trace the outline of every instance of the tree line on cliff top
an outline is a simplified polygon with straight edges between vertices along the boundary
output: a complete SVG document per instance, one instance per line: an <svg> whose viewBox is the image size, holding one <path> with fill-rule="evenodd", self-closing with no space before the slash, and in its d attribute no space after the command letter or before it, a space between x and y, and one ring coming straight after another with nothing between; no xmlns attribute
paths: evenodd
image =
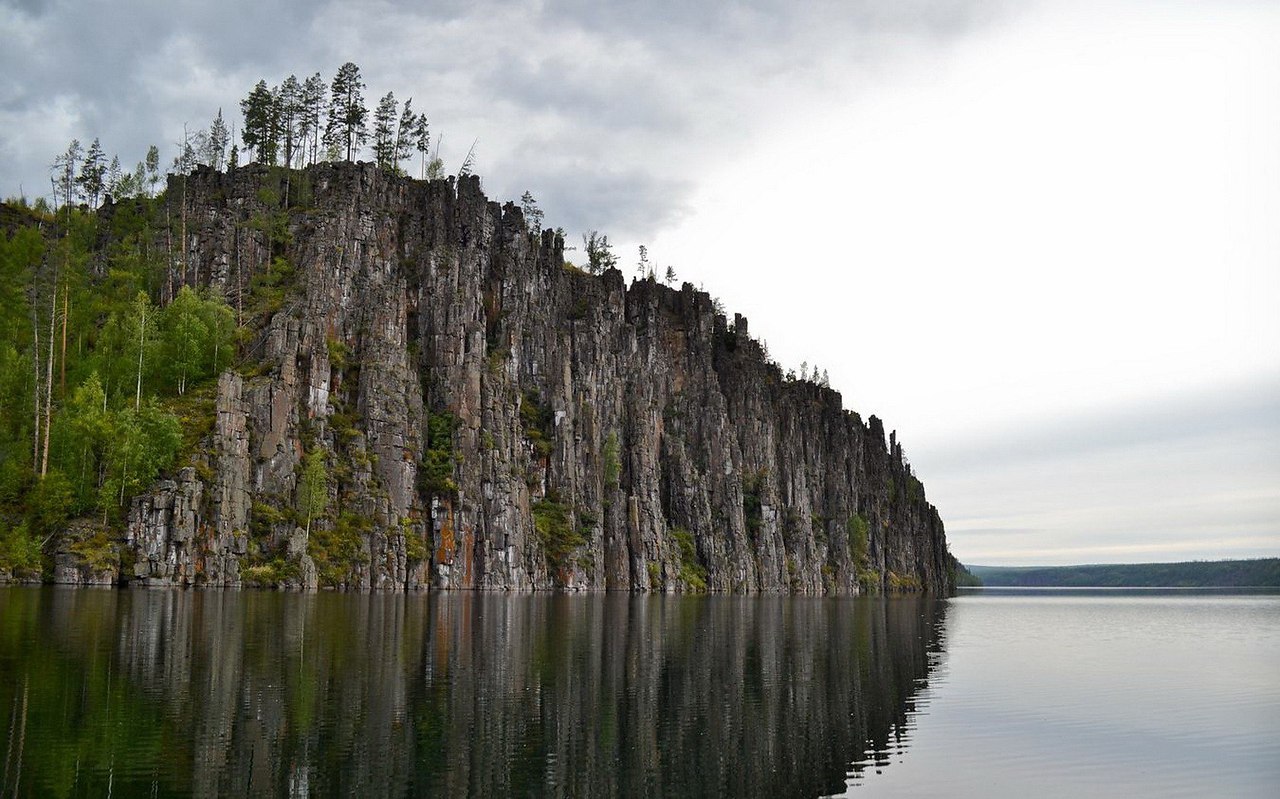
<svg viewBox="0 0 1280 799"><path fill-rule="evenodd" d="M261 79L239 103L241 124L229 123L220 108L207 128L184 129L168 172L183 175L201 164L219 170L238 167L242 160L299 169L321 161L356 160L369 144L375 164L405 175L416 153L420 178L444 177L438 137L433 141L426 114L413 110L411 97L401 105L391 90L381 97L371 112L363 96L367 86L356 63L343 63L327 86L319 72L301 80L292 74L274 86ZM108 159L98 137L87 147L74 138L50 165L54 205L85 203L95 208L106 194L118 199L154 195L161 178L160 148L152 144L133 169L124 168L118 155ZM473 144L458 171L463 176L474 170L475 148Z"/></svg>

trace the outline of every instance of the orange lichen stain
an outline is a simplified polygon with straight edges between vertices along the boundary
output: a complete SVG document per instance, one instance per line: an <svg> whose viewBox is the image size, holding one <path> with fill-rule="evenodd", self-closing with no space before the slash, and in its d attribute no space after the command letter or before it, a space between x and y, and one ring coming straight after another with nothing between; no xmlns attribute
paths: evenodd
<svg viewBox="0 0 1280 799"><path fill-rule="evenodd" d="M473 576L474 538L474 531L468 528L464 533L464 549L463 553L464 565L463 585L470 587L474 587Z"/></svg>
<svg viewBox="0 0 1280 799"><path fill-rule="evenodd" d="M443 501L445 511L444 519L440 529L439 542L435 557L436 563L453 564L456 548L456 540L453 525L453 510L451 504L447 501Z"/></svg>

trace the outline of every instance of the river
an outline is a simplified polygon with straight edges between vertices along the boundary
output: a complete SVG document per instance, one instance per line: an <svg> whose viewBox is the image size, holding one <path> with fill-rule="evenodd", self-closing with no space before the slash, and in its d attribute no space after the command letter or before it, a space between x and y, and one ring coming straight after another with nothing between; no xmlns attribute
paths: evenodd
<svg viewBox="0 0 1280 799"><path fill-rule="evenodd" d="M1280 595L1195 592L967 592L949 600L918 598L663 597L618 595L360 594L0 587L0 707L4 728L3 796L411 796L1069 796L1276 796L1280 780Z"/></svg>

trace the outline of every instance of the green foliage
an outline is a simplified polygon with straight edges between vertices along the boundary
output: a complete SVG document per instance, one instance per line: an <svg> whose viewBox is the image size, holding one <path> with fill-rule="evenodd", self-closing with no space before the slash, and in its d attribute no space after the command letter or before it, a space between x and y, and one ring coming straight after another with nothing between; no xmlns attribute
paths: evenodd
<svg viewBox="0 0 1280 799"><path fill-rule="evenodd" d="M402 521L405 540L406 559L411 563L421 563L428 558L429 552L423 537L414 530L407 519Z"/></svg>
<svg viewBox="0 0 1280 799"><path fill-rule="evenodd" d="M79 539L73 542L68 546L68 550L77 556L96 573L119 567L120 557L118 543L104 530L99 530L88 536Z"/></svg>
<svg viewBox="0 0 1280 799"><path fill-rule="evenodd" d="M454 477L457 454L453 442L455 433L462 422L446 410L438 413L427 413L427 441L419 471L419 479L422 490L429 495L442 496L455 496L458 490Z"/></svg>
<svg viewBox="0 0 1280 799"><path fill-rule="evenodd" d="M922 590L922 585L918 576L914 575L900 575L893 571L889 571L888 576L888 586L889 590L897 592L918 592Z"/></svg>
<svg viewBox="0 0 1280 799"><path fill-rule="evenodd" d="M109 451L105 467L106 478L102 484L100 505L113 517L120 518L128 506L128 500L149 486L162 471L172 467L182 444L182 431L177 418L161 408L153 401L149 401L136 411L128 407L114 415L112 430L115 446Z"/></svg>
<svg viewBox="0 0 1280 799"><path fill-rule="evenodd" d="M849 517L846 526L850 555L854 566L860 569L865 567L868 559L869 537L869 524L866 518L860 514L855 514Z"/></svg>
<svg viewBox="0 0 1280 799"><path fill-rule="evenodd" d="M532 509L536 533L541 543L549 565L553 572L559 572L565 568L573 551L586 543L585 536L571 524L572 508L553 494L534 503Z"/></svg>
<svg viewBox="0 0 1280 799"><path fill-rule="evenodd" d="M158 324L163 359L161 368L168 384L180 395L185 393L189 385L216 375L229 365L233 355L234 315L221 296L210 294L199 294L184 286L173 301L160 313Z"/></svg>
<svg viewBox="0 0 1280 799"><path fill-rule="evenodd" d="M245 310L251 315L264 315L269 316L282 309L285 298L295 283L295 267L284 257L277 257L272 259L267 269L254 275L249 282L249 296Z"/></svg>
<svg viewBox="0 0 1280 799"><path fill-rule="evenodd" d="M762 499L767 477L767 470L763 469L744 472L742 480L744 520L748 531L753 539L758 537L761 529L763 518L763 503Z"/></svg>
<svg viewBox="0 0 1280 799"><path fill-rule="evenodd" d="M523 393L520 408L520 415L526 438L532 443L540 458L548 458L553 450L553 434L554 414L550 408L542 404L536 391L527 390Z"/></svg>
<svg viewBox="0 0 1280 799"><path fill-rule="evenodd" d="M606 438L602 451L604 484L607 489L612 490L618 488L621 470L618 437L616 433L611 431Z"/></svg>
<svg viewBox="0 0 1280 799"><path fill-rule="evenodd" d="M34 579L40 576L43 558L40 546L40 538L31 532L25 523L6 530L0 522L0 570L19 578Z"/></svg>
<svg viewBox="0 0 1280 799"><path fill-rule="evenodd" d="M320 585L339 587L349 584L356 566L367 565L367 557L364 542L365 538L372 529L372 521L349 511L342 511L331 526L321 525L314 528L308 538L308 552L316 567Z"/></svg>
<svg viewBox="0 0 1280 799"><path fill-rule="evenodd" d="M690 591L701 592L706 590L707 569L699 562L691 531L680 527L670 529L670 535L677 548L680 557L679 574L681 580Z"/></svg>
<svg viewBox="0 0 1280 799"><path fill-rule="evenodd" d="M325 461L325 451L318 447L309 452L304 458L301 475L297 489L297 510L308 532L311 530L311 523L314 518L322 515L327 511L328 495L328 476Z"/></svg>
<svg viewBox="0 0 1280 799"><path fill-rule="evenodd" d="M41 536L46 536L61 529L75 506L72 485L60 471L54 470L36 482L34 489L28 499L29 514L28 519L32 532Z"/></svg>
<svg viewBox="0 0 1280 799"><path fill-rule="evenodd" d="M341 371L346 368L349 350L342 341L331 336L326 341L327 353L331 368L337 371Z"/></svg>

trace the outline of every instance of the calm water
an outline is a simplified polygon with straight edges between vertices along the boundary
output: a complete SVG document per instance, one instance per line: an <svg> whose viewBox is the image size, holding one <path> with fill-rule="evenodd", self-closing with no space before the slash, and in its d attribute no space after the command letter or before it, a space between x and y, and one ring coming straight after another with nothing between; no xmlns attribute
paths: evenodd
<svg viewBox="0 0 1280 799"><path fill-rule="evenodd" d="M1280 796L1280 596L1137 593L975 593L951 600L508 596L465 594L410 596L0 588L0 796L240 795L902 796Z"/></svg>

